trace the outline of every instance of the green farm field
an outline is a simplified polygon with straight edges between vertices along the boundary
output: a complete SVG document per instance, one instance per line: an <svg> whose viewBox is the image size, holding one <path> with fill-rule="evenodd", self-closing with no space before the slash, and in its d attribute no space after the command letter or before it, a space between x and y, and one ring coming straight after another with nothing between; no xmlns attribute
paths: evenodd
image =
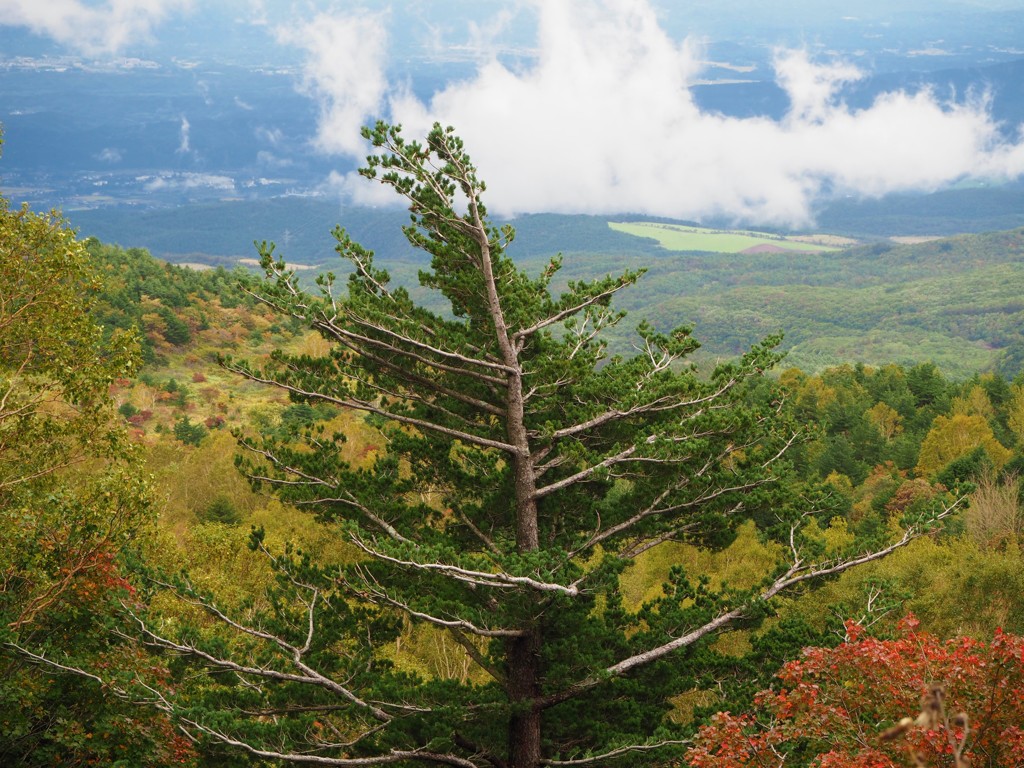
<svg viewBox="0 0 1024 768"><path fill-rule="evenodd" d="M696 251L726 253L739 253L755 249L767 252L777 251L816 252L836 250L836 246L827 244L823 241L809 242L809 238L789 238L782 236L743 230L722 230L655 222L609 222L609 227L616 231L639 237L656 239L663 248L673 251Z"/></svg>

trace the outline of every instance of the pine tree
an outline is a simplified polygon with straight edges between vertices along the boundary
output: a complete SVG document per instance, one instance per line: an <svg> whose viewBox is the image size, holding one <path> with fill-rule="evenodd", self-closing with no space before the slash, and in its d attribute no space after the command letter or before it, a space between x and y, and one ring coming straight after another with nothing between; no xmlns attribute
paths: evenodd
<svg viewBox="0 0 1024 768"><path fill-rule="evenodd" d="M381 123L364 133L379 151L362 171L407 198L412 216L405 235L433 259L420 281L445 297L451 310L443 316L417 305L341 228L335 231L338 253L352 266L345 296L328 274L317 297L306 294L271 246L262 246L264 303L318 331L333 347L323 358L277 353L266 367L227 360L228 369L279 388L298 401L360 412L380 428L385 447L367 468L341 459L342 437L311 426L302 445L275 435L243 440L250 477L343 534L360 553L353 563L329 563L293 551L273 552L257 530L252 546L267 553L281 577L268 609L245 618L182 582L177 590L239 637L232 645L206 627L171 637L141 616L147 641L218 670L202 696L168 702L190 733L267 758L345 767L411 761L506 768L595 764L670 754L680 737L666 718L669 697L697 684L702 651L718 632L762 619L770 600L784 590L876 558L907 542L929 523L918 520L884 548L821 564L811 561L803 524L815 515L787 478L784 456L799 434L760 375L777 360L773 338L703 377L684 361L697 346L686 327L665 333L641 322L634 356L608 357L602 334L624 318L610 300L641 277L638 272L572 284L558 297L550 292L559 258L534 278L518 269L507 254L515 231L491 224L481 197L486 189L454 131L435 126L424 143L404 139L398 128ZM662 596L630 611L618 593L619 576L636 558L669 539L720 549L751 518L764 538L779 541L777 568L754 577L755 589L732 589L674 569ZM394 662L394 641L408 622L463 650L474 667L467 679L414 677Z"/></svg>

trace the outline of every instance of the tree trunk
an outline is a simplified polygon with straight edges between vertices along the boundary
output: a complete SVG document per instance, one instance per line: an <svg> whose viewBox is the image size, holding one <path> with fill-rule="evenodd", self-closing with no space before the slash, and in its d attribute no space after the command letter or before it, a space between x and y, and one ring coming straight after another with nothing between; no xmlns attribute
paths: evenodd
<svg viewBox="0 0 1024 768"><path fill-rule="evenodd" d="M513 711L509 726L509 768L538 768L541 757L541 710L534 703L539 697L539 664L540 634L535 630L524 637L514 638L508 642L508 685Z"/></svg>
<svg viewBox="0 0 1024 768"><path fill-rule="evenodd" d="M535 625L520 627L528 631L525 636L511 639L507 651L509 697L513 710L509 728L509 768L539 768L541 756L541 723L542 711L535 704L539 697L541 633ZM538 514L533 463L529 455L529 445L524 424L521 378L517 376L510 383L508 434L511 442L522 450L524 454L514 457L514 474L517 530L517 549L520 554L537 550L539 546Z"/></svg>
<svg viewBox="0 0 1024 768"><path fill-rule="evenodd" d="M517 551L521 554L539 549L539 529L535 474L525 422L525 403L521 363L518 349L511 339L502 309L491 263L491 252L486 229L480 219L474 198L469 203L477 228L476 235L480 250L480 266L484 276L489 307L503 361L510 369L506 399L506 433L509 441L518 451L513 459ZM509 640L506 650L508 692L512 711L509 727L508 768L538 768L541 760L541 709L536 705L539 697L541 633L531 618L531 626L521 627L527 634Z"/></svg>
<svg viewBox="0 0 1024 768"><path fill-rule="evenodd" d="M535 496L536 485L533 464L529 457L515 457L514 462L514 477L516 501L516 529L517 549L519 553L535 551L539 548L539 535L537 502Z"/></svg>

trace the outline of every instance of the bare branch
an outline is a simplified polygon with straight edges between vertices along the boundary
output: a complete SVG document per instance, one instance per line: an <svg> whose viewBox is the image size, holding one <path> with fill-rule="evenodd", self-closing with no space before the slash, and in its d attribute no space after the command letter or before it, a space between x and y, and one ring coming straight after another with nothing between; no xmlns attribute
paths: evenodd
<svg viewBox="0 0 1024 768"><path fill-rule="evenodd" d="M671 529L651 538L638 540L632 544L629 548L618 553L618 557L625 559L633 559L637 557L650 549L696 528L696 524L685 524ZM736 504L730 513L742 508L742 504Z"/></svg>
<svg viewBox="0 0 1024 768"><path fill-rule="evenodd" d="M598 685L608 678L618 676L657 660L681 648L686 647L742 618L747 613L747 605L741 605L723 613L699 627L666 643L622 660L606 668L598 675L592 676L557 693L538 699L537 705L546 708L570 699ZM754 602L764 602L793 586L808 580L836 574L857 566L883 558L922 535L923 531L911 526L900 539L886 547L854 558L844 559L828 564L813 566L804 566L798 558L788 570L754 598ZM931 519L932 523L940 521L954 512L964 499L962 497Z"/></svg>
<svg viewBox="0 0 1024 768"><path fill-rule="evenodd" d="M671 399L664 397L650 403L624 410L610 410L583 422L556 431L550 436L556 440L575 435L603 425L610 422L643 413L681 407L683 403L678 403L667 407L660 404Z"/></svg>
<svg viewBox="0 0 1024 768"><path fill-rule="evenodd" d="M250 479L257 480L273 485L299 485L322 486L336 491L337 481L330 481L304 472L281 461L272 452L257 448L243 438L239 443L244 449L262 457L284 472L303 478L303 483L258 475L247 475ZM353 507L366 517L371 522L397 541L411 544L410 540L401 535L393 526L356 499L350 492L342 491L345 497L320 498L312 500L292 502L297 506L304 506L318 504L338 503Z"/></svg>
<svg viewBox="0 0 1024 768"><path fill-rule="evenodd" d="M503 373L511 373L509 366L498 362L464 355L439 348L404 335L384 326L368 321L347 309L346 314L354 322L365 328L394 338L395 342L390 343L350 331L327 320L316 321L314 326L326 330L340 340L347 339L391 351L436 367L471 376L485 376L462 368L454 367L443 368L444 364L394 345L402 343L445 359L476 366ZM501 382L501 380L489 376L488 380Z"/></svg>
<svg viewBox="0 0 1024 768"><path fill-rule="evenodd" d="M184 719L187 725L225 745L237 748L257 757L294 763L301 763L342 768L354 768L358 766L370 766L390 764L407 760L414 760L449 765L459 768L479 768L474 762L455 755L431 752L426 750L392 750L384 755L358 758L337 758L312 754L279 752L263 749L244 741L233 738L222 732L190 719Z"/></svg>
<svg viewBox="0 0 1024 768"><path fill-rule="evenodd" d="M485 546L486 548L496 555L501 555L501 551L490 537L481 530L473 522L463 511L459 510L457 514L461 522L466 525Z"/></svg>
<svg viewBox="0 0 1024 768"><path fill-rule="evenodd" d="M682 476L678 482L662 491L649 505L622 522L602 531L595 532L586 542L571 553L573 557L618 534L629 530L644 520L654 516L674 513L708 503L727 494L749 491L775 481L774 477L764 478L739 485L720 487L702 494L687 501L665 506L660 506L671 494L679 491L691 483L693 479L703 477L715 464L719 463L736 450L734 446L729 445L719 455L708 460L698 471ZM641 552L650 547L644 547Z"/></svg>
<svg viewBox="0 0 1024 768"><path fill-rule="evenodd" d="M797 440L801 433L800 430L795 430L786 442L774 456L767 460L762 464L762 468L766 468L782 457Z"/></svg>
<svg viewBox="0 0 1024 768"><path fill-rule="evenodd" d="M474 662L491 676L496 682L505 687L507 682L506 676L497 668L490 664L478 647L457 628L449 628L449 633L453 638L467 653Z"/></svg>
<svg viewBox="0 0 1024 768"><path fill-rule="evenodd" d="M620 278L621 282L575 305L560 311L555 314L528 327L517 331L511 336L514 340L518 341L545 328L558 323L590 306L600 302L626 287L633 284L635 280L624 280Z"/></svg>
<svg viewBox="0 0 1024 768"><path fill-rule="evenodd" d="M600 470L628 460L639 450L639 445L635 444L607 458L576 473L548 485L536 489L534 495L537 499L590 478ZM647 438L648 443L654 442L655 436Z"/></svg>
<svg viewBox="0 0 1024 768"><path fill-rule="evenodd" d="M857 566L880 559L905 546L926 532L912 526L906 530L901 538L883 549L870 552L855 558L839 560L828 564L803 567L800 560L796 561L793 566L761 595L760 600L766 600L794 585L808 580L836 574ZM967 497L962 497L929 521L933 523L943 520L954 512Z"/></svg>
<svg viewBox="0 0 1024 768"><path fill-rule="evenodd" d="M290 502L297 507L336 503L351 506L358 509L364 516L393 539L402 543L409 544L415 543L402 535L389 523L374 513L367 507L357 501L350 494L345 498L336 497L332 498L326 497L303 501ZM274 482L272 479L267 482Z"/></svg>
<svg viewBox="0 0 1024 768"><path fill-rule="evenodd" d="M107 687L107 682L96 675L79 668L63 664L46 657L40 654L37 654L12 642L5 642L3 645L34 663L54 669L64 673L71 674L90 679L98 683L105 688Z"/></svg>
<svg viewBox="0 0 1024 768"><path fill-rule="evenodd" d="M364 349L351 339L358 339L363 343L374 343L374 346L419 362L430 368L478 380L494 386L504 386L506 381L500 378L433 361L389 344L362 337L332 325L339 342L355 353L390 370L408 382L417 384L437 393L443 394L490 412L500 415L502 411L491 404L469 396L456 390L440 385L436 379L417 375L402 367Z"/></svg>
<svg viewBox="0 0 1024 768"><path fill-rule="evenodd" d="M340 398L317 392L309 391L275 380L261 377L246 369L229 365L226 368L254 382L270 385L308 399L328 402L345 408L379 415L396 422L447 435L466 442L484 447L495 448L511 454L520 454L521 450L511 444L450 428L425 420L394 413L371 403L353 398Z"/></svg>
<svg viewBox="0 0 1024 768"><path fill-rule="evenodd" d="M718 399L726 392L736 384L736 380L730 379L717 390L709 395L692 400L681 400L672 402L672 398L665 396L645 404L624 410L610 410L584 422L555 431L551 436L555 439L575 435L612 421L644 413L672 410L700 406Z"/></svg>
<svg viewBox="0 0 1024 768"><path fill-rule="evenodd" d="M367 710L377 721L388 722L393 717L378 707L364 701L342 685L312 669L302 661L303 651L276 636L233 621L214 606L201 601L190 600L175 592L177 596L207 611L226 624L245 634L276 644L292 656L292 662L303 674L288 673L268 668L248 666L217 657L190 644L175 642L153 632L142 619L129 610L129 614L137 623L150 644L199 658L211 665L224 670L265 679L313 685L334 692L357 707Z"/></svg>
<svg viewBox="0 0 1024 768"><path fill-rule="evenodd" d="M271 483L293 485L299 485L322 486L333 489L338 485L336 480L326 480L320 477L308 474L297 468L284 463L272 452L257 448L251 443L243 439L238 442L246 450L262 457L287 474L302 478L306 482L285 481L261 476L252 478Z"/></svg>
<svg viewBox="0 0 1024 768"><path fill-rule="evenodd" d="M372 576L363 569L358 569L364 581L364 590L346 581L345 585L362 598L374 603L390 605L403 611L412 617L437 626L465 631L478 636L490 638L505 637L520 637L525 635L525 631L513 629L492 629L476 626L471 622L460 619L443 619L414 609L408 604L390 596L383 590Z"/></svg>
<svg viewBox="0 0 1024 768"><path fill-rule="evenodd" d="M570 760L555 760L545 759L540 761L541 765L551 766L555 768L582 766L592 765L598 763L633 752L644 752L656 750L669 746L679 746L692 743L688 740L666 740L652 744L632 745L615 749L603 754L590 757Z"/></svg>
<svg viewBox="0 0 1024 768"><path fill-rule="evenodd" d="M345 255L354 265L357 272L373 285L379 292L384 297L393 302L397 301L387 288L375 279L370 270L368 263L354 250L346 250ZM337 310L332 294L332 306Z"/></svg>
<svg viewBox="0 0 1024 768"><path fill-rule="evenodd" d="M439 563L421 563L395 558L372 549L354 535L351 540L366 553L379 560L408 568L438 573L466 583L498 588L528 587L543 592L555 592L574 597L580 594L577 585L565 585L541 581L525 576L516 576L500 572L494 573L464 569L457 566Z"/></svg>

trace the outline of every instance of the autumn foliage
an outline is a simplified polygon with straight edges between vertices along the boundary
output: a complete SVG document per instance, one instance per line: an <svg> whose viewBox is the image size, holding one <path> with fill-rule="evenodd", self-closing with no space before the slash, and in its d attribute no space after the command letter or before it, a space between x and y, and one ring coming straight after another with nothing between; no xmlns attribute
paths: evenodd
<svg viewBox="0 0 1024 768"><path fill-rule="evenodd" d="M897 638L884 640L867 637L856 623L847 623L847 641L835 648L806 648L800 658L785 665L778 675L778 688L757 694L754 712L740 715L721 713L700 731L686 758L693 768L739 768L749 766L814 766L818 768L893 768L909 766L1024 766L1024 638L997 631L990 643L962 637L946 641L918 630L917 620L909 616L900 623Z"/></svg>

